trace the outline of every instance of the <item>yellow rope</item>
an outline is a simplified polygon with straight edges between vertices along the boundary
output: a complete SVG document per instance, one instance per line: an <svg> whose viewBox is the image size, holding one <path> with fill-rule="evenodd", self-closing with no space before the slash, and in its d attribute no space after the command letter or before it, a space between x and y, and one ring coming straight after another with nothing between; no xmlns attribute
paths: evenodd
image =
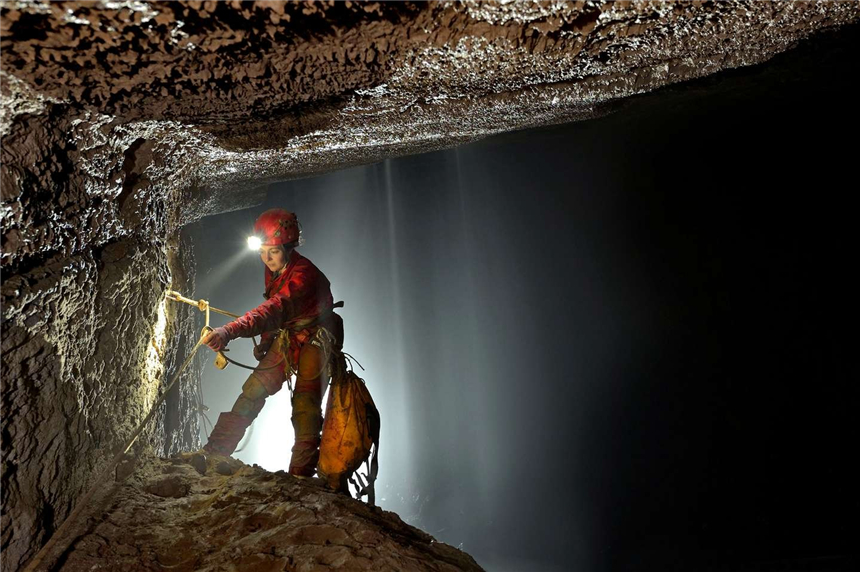
<svg viewBox="0 0 860 572"><path fill-rule="evenodd" d="M166 293L166 298L173 301L182 302L196 307L206 315L206 325L209 326L209 311L215 312L230 317L237 318L241 317L239 315L216 308L210 305L208 301L201 299L196 301L189 298L185 297L178 292L169 289ZM254 347L258 346L255 336L251 337Z"/></svg>
<svg viewBox="0 0 860 572"><path fill-rule="evenodd" d="M196 301L183 296L176 291L168 290L166 294L166 297L171 300L181 302L195 306L202 311L206 311L207 308L212 311L229 317L238 318L241 316L211 306L208 301L202 299Z"/></svg>

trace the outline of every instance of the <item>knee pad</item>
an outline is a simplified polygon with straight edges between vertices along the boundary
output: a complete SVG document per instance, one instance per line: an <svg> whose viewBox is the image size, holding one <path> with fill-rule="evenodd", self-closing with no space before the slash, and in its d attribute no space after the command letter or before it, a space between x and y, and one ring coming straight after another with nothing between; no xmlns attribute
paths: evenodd
<svg viewBox="0 0 860 572"><path fill-rule="evenodd" d="M244 382L242 389L242 396L252 401L261 400L265 400L269 395L268 391L261 381L253 374Z"/></svg>
<svg viewBox="0 0 860 572"><path fill-rule="evenodd" d="M232 412L244 418L252 420L256 418L265 404L265 399L257 399L255 400L249 399L242 393L233 406Z"/></svg>

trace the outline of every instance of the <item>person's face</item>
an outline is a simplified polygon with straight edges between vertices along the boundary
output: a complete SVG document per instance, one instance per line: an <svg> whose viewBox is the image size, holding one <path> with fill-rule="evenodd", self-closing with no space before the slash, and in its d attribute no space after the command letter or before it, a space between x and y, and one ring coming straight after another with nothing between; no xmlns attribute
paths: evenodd
<svg viewBox="0 0 860 572"><path fill-rule="evenodd" d="M286 257L284 249L280 246L267 246L263 245L259 250L262 262L273 272L277 272L283 269L286 265Z"/></svg>

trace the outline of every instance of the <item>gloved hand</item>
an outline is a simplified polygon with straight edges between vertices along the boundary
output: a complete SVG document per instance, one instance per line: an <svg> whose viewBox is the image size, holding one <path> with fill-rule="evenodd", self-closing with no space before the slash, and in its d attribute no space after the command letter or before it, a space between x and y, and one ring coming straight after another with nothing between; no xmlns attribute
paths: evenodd
<svg viewBox="0 0 860 572"><path fill-rule="evenodd" d="M262 341L259 345L255 346L253 350L253 355L257 361L261 361L265 356L272 345L271 341L267 343Z"/></svg>
<svg viewBox="0 0 860 572"><path fill-rule="evenodd" d="M209 332L203 340L203 343L216 352L222 351L227 345L232 338L224 327L219 327L210 332Z"/></svg>

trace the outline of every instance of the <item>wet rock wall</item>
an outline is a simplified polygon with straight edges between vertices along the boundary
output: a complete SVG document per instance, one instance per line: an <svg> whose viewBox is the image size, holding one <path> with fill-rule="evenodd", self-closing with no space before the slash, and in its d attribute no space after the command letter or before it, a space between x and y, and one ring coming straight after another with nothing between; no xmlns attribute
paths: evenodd
<svg viewBox="0 0 860 572"><path fill-rule="evenodd" d="M3 464L2 469L3 537L3 565L13 570L37 549L72 509L76 498L85 492L113 454L130 435L164 389L164 381L174 373L198 335L190 309L164 304L163 294L165 287L190 288L193 284L190 256L165 256L163 247L121 240L91 252L52 260L36 269L3 280L4 314L2 349ZM142 436L137 447L167 454L198 444L197 389L202 362L193 363Z"/></svg>
<svg viewBox="0 0 860 572"><path fill-rule="evenodd" d="M198 335L192 309L163 306L166 288L193 292L193 258L177 236L182 225L212 213L254 205L267 182L303 176L393 156L445 148L496 133L597 116L628 96L735 67L760 63L813 34L858 20L860 4L852 2L546 2L535 3L215 2L0 2L0 93L3 350L2 374L3 520L3 564L13 570L30 558L66 515L99 468L145 414L169 374ZM197 446L193 372L147 433L144 445L160 453Z"/></svg>
<svg viewBox="0 0 860 572"><path fill-rule="evenodd" d="M67 104L44 101L20 114L4 127L2 150L3 233L2 450L3 565L14 571L33 555L74 507L75 500L93 484L93 479L140 422L163 389L165 380L199 336L192 309L167 306L162 300L167 287L193 292L194 264L190 247L167 229L170 217L163 196L148 178L160 162L151 155L152 143L107 119L86 114L75 117ZM142 447L165 453L198 445L196 398L200 367L194 363L140 440ZM26 87L12 80L2 86L4 97L11 92L13 105L27 99Z"/></svg>

